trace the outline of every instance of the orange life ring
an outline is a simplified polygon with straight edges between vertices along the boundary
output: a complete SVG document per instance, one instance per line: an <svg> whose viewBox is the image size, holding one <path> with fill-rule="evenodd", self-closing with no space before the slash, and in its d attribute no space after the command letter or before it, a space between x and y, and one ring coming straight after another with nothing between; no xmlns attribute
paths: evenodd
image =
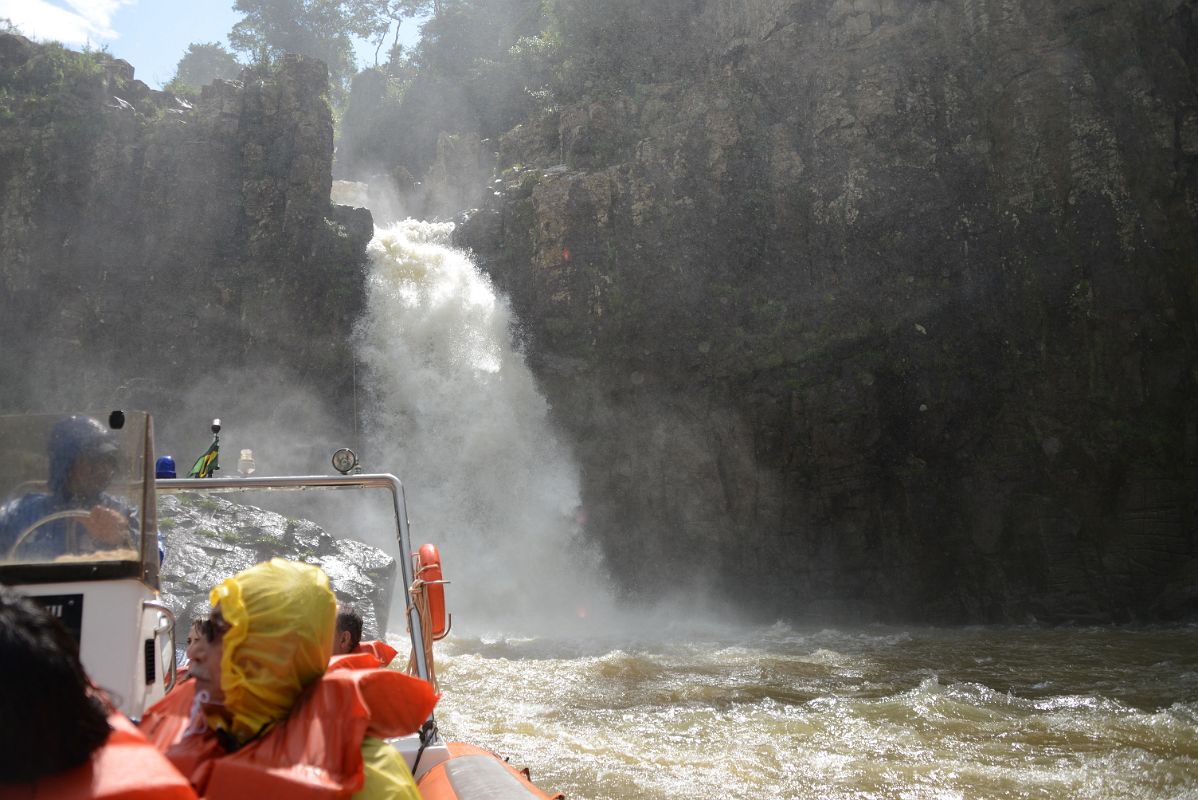
<svg viewBox="0 0 1198 800"><path fill-rule="evenodd" d="M419 548L417 577L426 582L426 589L432 627L432 636L434 640L444 637L447 632L447 622L442 571L438 549L433 544L427 543Z"/></svg>

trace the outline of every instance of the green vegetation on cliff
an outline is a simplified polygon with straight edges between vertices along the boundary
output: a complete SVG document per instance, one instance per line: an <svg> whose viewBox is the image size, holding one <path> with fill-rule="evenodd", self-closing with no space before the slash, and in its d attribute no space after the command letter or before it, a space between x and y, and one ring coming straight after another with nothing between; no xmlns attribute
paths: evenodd
<svg viewBox="0 0 1198 800"><path fill-rule="evenodd" d="M634 90L639 84L662 82L704 67L693 29L703 4L688 0L589 2L582 0L461 0L445 3L441 12L425 24L419 46L410 54L394 53L386 66L357 75L344 118L337 167L348 177L377 173L406 176L406 186L421 180L439 157L438 142L443 134L494 140L515 126L586 96L610 96ZM459 210L438 208L437 213Z"/></svg>
<svg viewBox="0 0 1198 800"><path fill-rule="evenodd" d="M202 88L218 79L234 80L241 74L242 65L219 43L192 43L178 64L175 75L164 87L165 91L196 98Z"/></svg>
<svg viewBox="0 0 1198 800"><path fill-rule="evenodd" d="M466 135L478 140L498 137L545 102L539 91L544 83L547 54L539 36L544 24L539 0L472 0L446 4L440 14L424 24L420 45L409 55L395 53L386 66L357 75L344 117L338 151L338 170L349 178L379 172L406 177L407 185L422 179L438 157L438 143L443 135Z"/></svg>

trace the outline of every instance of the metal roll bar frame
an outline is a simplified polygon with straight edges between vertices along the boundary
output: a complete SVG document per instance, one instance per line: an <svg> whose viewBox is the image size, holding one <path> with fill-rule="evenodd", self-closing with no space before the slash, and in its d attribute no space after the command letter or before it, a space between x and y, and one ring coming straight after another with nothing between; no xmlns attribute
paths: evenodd
<svg viewBox="0 0 1198 800"><path fill-rule="evenodd" d="M274 490L302 490L319 488L348 489L383 489L390 492L398 531L399 560L403 578L405 594L414 581L413 568L410 555L412 551L403 485L396 476L389 474L351 474L334 476L234 477L156 479L155 485L158 492L173 493L191 491L222 493ZM419 612L408 602L407 616L417 672L422 679L429 680L429 670L422 647L414 644L424 640Z"/></svg>

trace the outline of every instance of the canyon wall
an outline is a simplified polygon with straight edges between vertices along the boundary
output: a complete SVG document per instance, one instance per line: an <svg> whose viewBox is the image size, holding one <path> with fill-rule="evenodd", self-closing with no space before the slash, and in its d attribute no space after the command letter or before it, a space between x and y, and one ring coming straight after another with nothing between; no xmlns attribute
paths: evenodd
<svg viewBox="0 0 1198 800"><path fill-rule="evenodd" d="M687 5L672 43L688 66L612 91L585 92L524 122L501 139L497 191L462 227L459 237L513 300L532 361L582 463L588 530L603 544L612 569L636 595L656 596L681 582L764 616L941 622L1174 618L1198 613L1198 241L1198 40L1194 2L1109 3L1089 0L1039 4L994 0L731 0Z"/></svg>
<svg viewBox="0 0 1198 800"><path fill-rule="evenodd" d="M324 64L290 55L271 68L247 70L238 82L216 81L193 103L145 87L128 64L101 53L77 53L0 34L0 341L0 406L6 410L127 407L146 408L167 421L188 405L203 406L202 416L220 416L242 401L259 409L284 403L285 397L256 395L266 385L316 386L315 394L348 417L354 368L349 338L361 307L365 246L373 232L370 213L330 204L333 129ZM191 431L190 446L202 450L206 427Z"/></svg>

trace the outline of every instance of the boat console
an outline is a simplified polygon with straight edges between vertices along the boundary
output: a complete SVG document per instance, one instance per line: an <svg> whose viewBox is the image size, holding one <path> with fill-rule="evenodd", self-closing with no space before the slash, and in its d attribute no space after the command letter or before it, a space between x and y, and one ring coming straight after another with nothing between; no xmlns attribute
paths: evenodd
<svg viewBox="0 0 1198 800"><path fill-rule="evenodd" d="M160 600L152 421L145 412L0 416L0 582L16 588L58 617L79 643L82 663L94 681L123 713L134 719L173 686L175 675L174 615Z"/></svg>

